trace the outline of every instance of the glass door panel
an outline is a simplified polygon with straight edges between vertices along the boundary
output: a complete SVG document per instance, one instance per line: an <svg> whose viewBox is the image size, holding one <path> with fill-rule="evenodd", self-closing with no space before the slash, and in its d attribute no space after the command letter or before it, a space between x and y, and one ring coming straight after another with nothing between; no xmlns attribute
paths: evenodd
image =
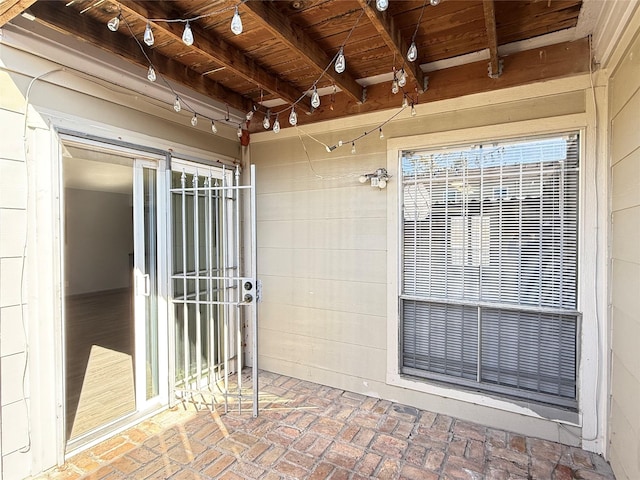
<svg viewBox="0 0 640 480"><path fill-rule="evenodd" d="M158 291L158 223L158 179L157 168L154 162L136 160L134 187L134 227L135 245L134 260L136 331L136 395L139 408L160 393L159 378Z"/></svg>

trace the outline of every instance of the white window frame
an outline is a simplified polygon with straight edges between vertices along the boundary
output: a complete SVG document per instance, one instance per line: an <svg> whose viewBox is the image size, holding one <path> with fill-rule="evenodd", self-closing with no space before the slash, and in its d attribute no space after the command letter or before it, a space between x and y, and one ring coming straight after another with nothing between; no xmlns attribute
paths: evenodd
<svg viewBox="0 0 640 480"><path fill-rule="evenodd" d="M386 383L390 385L532 417L545 419L581 428L583 444L593 450L601 450L605 432L601 426L607 414L600 390L607 387L606 363L601 346L604 342L606 293L597 280L594 294L594 280L601 264L606 263L606 250L602 236L594 232L606 228L604 215L593 215L597 208L600 213L605 202L597 200L595 183L598 172L596 165L595 133L588 125L589 114L574 114L565 116L473 128L390 139L387 145L387 169L393 178L400 179L400 159L403 151L414 149L438 149L480 142L505 140L571 131L579 131L581 144L579 191L578 258L578 291L577 308L582 314L582 326L578 331L577 384L578 414L554 407L537 408L519 400L514 400L488 393L480 393L435 383L428 380L412 378L400 374L400 326L401 260L402 181L393 182L397 190L390 189L387 199L388 214L387 235L388 257L387 340ZM606 198L606 187L599 194Z"/></svg>

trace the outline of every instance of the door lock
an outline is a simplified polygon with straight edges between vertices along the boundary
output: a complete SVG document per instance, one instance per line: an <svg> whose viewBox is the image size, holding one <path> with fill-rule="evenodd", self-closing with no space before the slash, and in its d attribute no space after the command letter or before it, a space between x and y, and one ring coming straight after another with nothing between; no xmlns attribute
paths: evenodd
<svg viewBox="0 0 640 480"><path fill-rule="evenodd" d="M243 304L254 304L256 297L256 283L254 279L243 279L241 283L242 289L241 300Z"/></svg>

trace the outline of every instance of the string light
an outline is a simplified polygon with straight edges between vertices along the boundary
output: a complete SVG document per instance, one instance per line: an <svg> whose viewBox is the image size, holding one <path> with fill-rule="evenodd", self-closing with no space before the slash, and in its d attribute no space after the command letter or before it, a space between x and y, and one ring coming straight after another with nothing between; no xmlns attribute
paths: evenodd
<svg viewBox="0 0 640 480"><path fill-rule="evenodd" d="M190 24L187 20L186 25L182 36L182 40L185 45L190 46L194 43L194 39Z"/></svg>
<svg viewBox="0 0 640 480"><path fill-rule="evenodd" d="M398 85L399 87L403 87L405 86L407 81L406 74L404 69L403 67L400 71L400 73L398 79Z"/></svg>
<svg viewBox="0 0 640 480"><path fill-rule="evenodd" d="M254 104L252 108L253 109L246 113L246 119L247 121L251 121L254 115L255 111L257 111L257 106Z"/></svg>
<svg viewBox="0 0 640 480"><path fill-rule="evenodd" d="M240 35L243 31L243 27L241 19L239 13L238 7L236 5L234 14L231 23L231 31L236 35Z"/></svg>
<svg viewBox="0 0 640 480"><path fill-rule="evenodd" d="M120 22L122 16L120 12L117 16L108 21L107 26L110 31L115 32L118 30Z"/></svg>
<svg viewBox="0 0 640 480"><path fill-rule="evenodd" d="M318 108L320 105L320 97L318 93L317 88L315 85L314 88L311 98L311 106L314 108Z"/></svg>
<svg viewBox="0 0 640 480"><path fill-rule="evenodd" d="M442 0L430 0L430 4L433 6L437 6L440 2Z"/></svg>
<svg viewBox="0 0 640 480"><path fill-rule="evenodd" d="M149 19L146 24L142 41L149 47L153 46L155 40L151 26L151 22L185 22L185 27L182 38L183 42L190 47L194 41L193 34L189 22L221 13L217 11L187 19ZM108 22L108 28L113 31L117 30L121 20L125 21L130 33L135 40L150 64L147 74L149 81L155 81L158 76L141 44L120 12L119 14ZM358 23L364 12L363 8L358 19L341 46L335 58L334 65L336 72L343 73L346 69L346 60L344 54L344 47ZM398 77L394 68L394 90L403 87L407 82L406 71L402 67ZM232 32L237 35L242 33L242 25L237 5L232 20ZM320 106L320 96L317 90L318 79L312 85L311 105L314 110ZM289 123L293 126L297 125L297 114L294 107L307 95L308 90L296 101L290 107ZM401 110L377 127L380 139L384 138L382 127L410 104L405 93ZM271 111L267 109L263 122L263 127L268 130L271 125L270 119ZM334 110L337 88L334 83L329 109ZM180 97L176 94L173 107L176 112L180 112L182 108ZM190 123L195 127L198 121L198 114L187 103L187 108L194 112ZM274 133L279 133L280 127L278 112L276 112L273 127ZM352 153L356 152L355 142L375 130L375 129L361 135L350 141L352 145ZM251 120L259 106L254 104L252 110L246 113L247 122ZM344 144L341 139L335 146L324 145L329 153ZM211 120L211 130L214 134L218 133L215 121L205 116ZM388 8L388 0L376 0L384 9ZM241 138L243 134L242 124L238 124L237 137ZM224 121L230 121L228 104ZM422 10L414 35L414 40L418 29L423 12ZM429 0L432 5L440 4L440 0ZM413 100L411 104L412 115L416 114ZM176 93L168 82L161 77L174 94ZM417 59L417 49L413 40L412 43ZM330 62L323 74L332 66ZM262 104L262 93L260 104ZM242 3L248 0L241 0Z"/></svg>
<svg viewBox="0 0 640 480"><path fill-rule="evenodd" d="M387 0L376 0L376 7L380 12L387 10L387 9L389 5L389 1Z"/></svg>
<svg viewBox="0 0 640 480"><path fill-rule="evenodd" d="M392 83L391 90L394 95L398 93L399 91L399 84L394 72L394 77Z"/></svg>
<svg viewBox="0 0 640 480"><path fill-rule="evenodd" d="M266 131L267 130L270 128L270 110L267 110L263 120L263 127Z"/></svg>
<svg viewBox="0 0 640 480"><path fill-rule="evenodd" d="M417 47L415 43L415 39L421 22L427 2L427 0L424 0L421 12L419 17L412 37L411 44L408 50L407 55L407 59L411 62L417 61L418 56ZM439 0L438 1L439 4Z"/></svg>
<svg viewBox="0 0 640 480"><path fill-rule="evenodd" d="M336 58L336 59L334 67L336 72L340 74L344 72L346 68L346 62L344 54L343 47L341 47Z"/></svg>
<svg viewBox="0 0 640 480"><path fill-rule="evenodd" d="M407 58L410 62L414 62L417 58L418 53L415 41L412 41L407 53Z"/></svg>
<svg viewBox="0 0 640 480"><path fill-rule="evenodd" d="M150 47L153 46L154 42L154 36L149 22L148 21L144 32L143 40L146 45Z"/></svg>
<svg viewBox="0 0 640 480"><path fill-rule="evenodd" d="M415 117L417 113L415 107L415 105L412 101L411 106L411 116L413 116Z"/></svg>

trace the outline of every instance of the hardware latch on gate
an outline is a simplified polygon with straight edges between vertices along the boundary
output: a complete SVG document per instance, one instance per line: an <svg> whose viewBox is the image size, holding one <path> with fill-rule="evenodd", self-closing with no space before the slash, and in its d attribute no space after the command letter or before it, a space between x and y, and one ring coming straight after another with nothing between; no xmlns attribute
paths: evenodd
<svg viewBox="0 0 640 480"><path fill-rule="evenodd" d="M246 305L251 305L256 303L257 297L257 281L253 278L242 278L241 281L241 294L240 303Z"/></svg>

